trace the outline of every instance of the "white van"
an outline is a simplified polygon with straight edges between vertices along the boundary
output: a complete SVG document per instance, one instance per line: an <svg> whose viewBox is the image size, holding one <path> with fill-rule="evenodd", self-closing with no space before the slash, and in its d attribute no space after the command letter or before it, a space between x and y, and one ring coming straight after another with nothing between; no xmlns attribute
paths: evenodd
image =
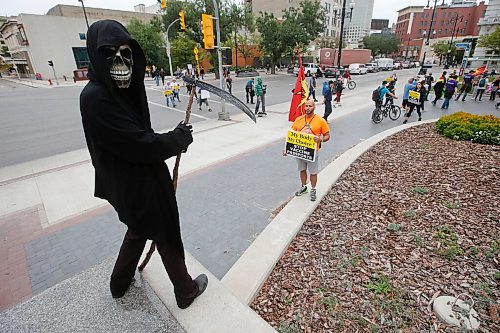
<svg viewBox="0 0 500 333"><path fill-rule="evenodd" d="M379 69L386 71L389 71L394 69L394 60L390 58L379 58L381 59L377 59L377 62Z"/></svg>
<svg viewBox="0 0 500 333"><path fill-rule="evenodd" d="M367 68L364 64L354 63L355 64L350 64L348 69L351 74L366 74L367 72Z"/></svg>

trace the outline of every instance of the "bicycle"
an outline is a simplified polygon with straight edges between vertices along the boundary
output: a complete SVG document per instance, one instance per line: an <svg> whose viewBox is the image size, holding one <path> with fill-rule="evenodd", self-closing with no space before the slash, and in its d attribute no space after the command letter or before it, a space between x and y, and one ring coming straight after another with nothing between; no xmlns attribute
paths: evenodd
<svg viewBox="0 0 500 333"><path fill-rule="evenodd" d="M351 80L348 80L348 81L347 85L348 89L352 90L355 89L356 85L355 81Z"/></svg>
<svg viewBox="0 0 500 333"><path fill-rule="evenodd" d="M389 117L392 121L398 120L401 114L401 109L399 106L395 105L393 99L391 98L392 99L388 99L386 105L381 105L380 108L375 108L372 113L372 121L377 124L381 122L384 118Z"/></svg>

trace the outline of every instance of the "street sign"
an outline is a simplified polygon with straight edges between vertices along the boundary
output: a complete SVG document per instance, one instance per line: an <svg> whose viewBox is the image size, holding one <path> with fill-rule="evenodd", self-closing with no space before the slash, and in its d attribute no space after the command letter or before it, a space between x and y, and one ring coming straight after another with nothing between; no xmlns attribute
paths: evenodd
<svg viewBox="0 0 500 333"><path fill-rule="evenodd" d="M197 47L195 47L193 51L196 56L199 52Z"/></svg>
<svg viewBox="0 0 500 333"><path fill-rule="evenodd" d="M455 43L456 48L465 49L466 49L470 48L470 43Z"/></svg>

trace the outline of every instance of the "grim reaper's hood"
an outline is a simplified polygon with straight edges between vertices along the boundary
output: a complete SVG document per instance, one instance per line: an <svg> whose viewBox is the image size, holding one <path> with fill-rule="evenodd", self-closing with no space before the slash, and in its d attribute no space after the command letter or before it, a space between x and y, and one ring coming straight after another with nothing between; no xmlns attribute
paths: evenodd
<svg viewBox="0 0 500 333"><path fill-rule="evenodd" d="M88 75L89 79L104 85L114 100L125 109L140 114L143 118L147 127L150 127L149 111L147 101L144 83L144 78L146 61L144 53L137 41L133 39L124 26L118 22L113 20L101 20L92 24L89 28L87 34L87 51L89 56L90 64ZM132 48L133 66L130 88L118 89L109 74L109 67L102 47L109 46L113 46L117 47L124 44L128 45Z"/></svg>
<svg viewBox="0 0 500 333"><path fill-rule="evenodd" d="M102 20L94 23L90 26L87 35L87 50L91 64L88 76L90 80L97 81L106 85L107 88L112 90L114 85L109 73L109 66L101 49L106 46L113 46L117 47L126 44L130 46L132 50L132 55L134 63L133 67L132 76L131 88L136 89L143 85L146 61L144 53L137 41L132 38L129 33L123 25L116 21L110 20Z"/></svg>

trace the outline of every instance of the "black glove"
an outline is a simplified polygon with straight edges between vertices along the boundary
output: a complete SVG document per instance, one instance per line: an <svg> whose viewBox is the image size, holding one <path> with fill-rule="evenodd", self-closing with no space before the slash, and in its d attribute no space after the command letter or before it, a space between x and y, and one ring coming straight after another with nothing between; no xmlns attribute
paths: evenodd
<svg viewBox="0 0 500 333"><path fill-rule="evenodd" d="M193 142L192 131L192 125L189 123L185 124L182 120L177 126L174 132L181 133L180 137L179 138L181 142L181 152L184 153L187 151L187 147Z"/></svg>

